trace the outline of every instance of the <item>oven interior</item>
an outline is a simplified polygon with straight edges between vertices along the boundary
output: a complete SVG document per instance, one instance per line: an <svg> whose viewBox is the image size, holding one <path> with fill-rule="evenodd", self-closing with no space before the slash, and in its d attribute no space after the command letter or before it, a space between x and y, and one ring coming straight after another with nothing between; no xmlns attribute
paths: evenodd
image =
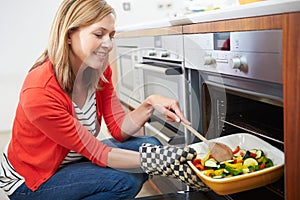
<svg viewBox="0 0 300 200"><path fill-rule="evenodd" d="M226 89L225 90L225 99L219 99L218 94L212 94L208 91L208 87L205 83L203 86L203 94L204 98L203 105L203 132L207 137L211 137L212 133L210 131L217 133L217 136L222 136L240 132L249 132L265 140L283 151L284 151L283 124L283 107L280 105L276 105L260 101L258 97L254 97ZM213 91L217 93L217 88Z"/></svg>
<svg viewBox="0 0 300 200"><path fill-rule="evenodd" d="M202 131L206 138L214 138L231 134L240 133L250 133L264 140L284 152L283 115L283 111L282 100L278 100L282 91L279 85L278 97L272 98L266 98L265 94L255 93L249 90L237 90L231 87L226 87L226 81L225 83L225 87L220 87L215 84L209 84L204 81L202 84L201 94L202 92ZM257 196L263 195L271 199L284 199L284 176L280 180L267 186L227 196L230 199L241 199L246 200Z"/></svg>

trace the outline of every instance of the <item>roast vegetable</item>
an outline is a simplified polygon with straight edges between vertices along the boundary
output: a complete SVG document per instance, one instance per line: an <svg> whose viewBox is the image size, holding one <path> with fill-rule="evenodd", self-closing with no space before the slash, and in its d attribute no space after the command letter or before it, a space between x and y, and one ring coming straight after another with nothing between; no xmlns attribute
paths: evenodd
<svg viewBox="0 0 300 200"><path fill-rule="evenodd" d="M215 160L210 154L209 151L206 156L202 160L198 157L192 161L196 168L197 168L206 175L215 178L222 178L234 176L249 173L273 166L273 161L266 156L262 150L258 149L253 149L249 150L241 149L238 145L233 151L233 156L232 160L225 161L220 163Z"/></svg>
<svg viewBox="0 0 300 200"><path fill-rule="evenodd" d="M213 158L209 158L211 159L206 160L204 166L206 168L214 169L218 169L219 167L218 162Z"/></svg>

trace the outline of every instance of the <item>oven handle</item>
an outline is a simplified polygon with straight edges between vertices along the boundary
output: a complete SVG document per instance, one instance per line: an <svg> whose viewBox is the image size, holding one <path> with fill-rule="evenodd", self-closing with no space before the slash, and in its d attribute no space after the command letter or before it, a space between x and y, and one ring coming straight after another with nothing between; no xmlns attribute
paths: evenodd
<svg viewBox="0 0 300 200"><path fill-rule="evenodd" d="M169 137L164 134L156 128L149 123L147 121L144 125L144 127L148 129L158 135L168 143L173 139Z"/></svg>
<svg viewBox="0 0 300 200"><path fill-rule="evenodd" d="M230 86L224 85L218 84L220 83L215 83L211 81L206 81L205 83L210 85L227 89L237 92L242 93L249 94L247 95L259 96L263 98L270 99L273 101L268 103L272 103L273 105L282 106L282 98L280 97L275 96L266 94L264 94L252 91L247 91L243 89L235 88Z"/></svg>
<svg viewBox="0 0 300 200"><path fill-rule="evenodd" d="M183 74L183 71L181 67L162 67L155 65L146 64L142 63L136 63L134 66L135 69L139 69L146 70L162 74L167 75L179 75Z"/></svg>

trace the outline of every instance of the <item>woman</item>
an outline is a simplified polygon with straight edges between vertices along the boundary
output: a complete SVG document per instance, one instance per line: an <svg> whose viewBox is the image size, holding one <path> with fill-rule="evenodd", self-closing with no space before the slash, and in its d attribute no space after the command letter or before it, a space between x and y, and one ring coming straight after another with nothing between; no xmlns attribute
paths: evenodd
<svg viewBox="0 0 300 200"><path fill-rule="evenodd" d="M22 88L12 131L12 138L3 155L0 173L0 185L12 199L123 199L132 198L138 193L144 182L149 177L144 173L129 173L119 169L133 169L140 168L141 162L139 147L144 143L160 145L159 141L152 137L137 137L131 136L143 126L155 109L164 114L168 120L189 123L182 115L177 101L156 95L150 96L135 110L125 115L115 94L111 79L111 69L108 63L108 55L112 48L112 42L115 32L115 14L112 8L103 0L64 0L57 13L52 26L48 46L31 69L26 78ZM103 117L113 138L108 140L100 141L96 138ZM144 165L143 170L154 174L160 168L149 170Z"/></svg>

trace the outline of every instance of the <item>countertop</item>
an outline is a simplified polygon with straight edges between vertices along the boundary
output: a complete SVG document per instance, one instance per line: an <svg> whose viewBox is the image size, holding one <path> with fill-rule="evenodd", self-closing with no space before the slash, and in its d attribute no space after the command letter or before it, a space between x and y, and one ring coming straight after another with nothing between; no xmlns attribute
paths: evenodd
<svg viewBox="0 0 300 200"><path fill-rule="evenodd" d="M131 25L129 25L122 27L117 27L117 31L120 32L158 28L180 25L200 23L203 22L208 22L224 20L233 19L244 18L258 16L274 15L275 14L295 12L300 11L300 0L271 0L267 1L263 1L259 2L240 5L214 10L190 14L184 16L171 18Z"/></svg>

